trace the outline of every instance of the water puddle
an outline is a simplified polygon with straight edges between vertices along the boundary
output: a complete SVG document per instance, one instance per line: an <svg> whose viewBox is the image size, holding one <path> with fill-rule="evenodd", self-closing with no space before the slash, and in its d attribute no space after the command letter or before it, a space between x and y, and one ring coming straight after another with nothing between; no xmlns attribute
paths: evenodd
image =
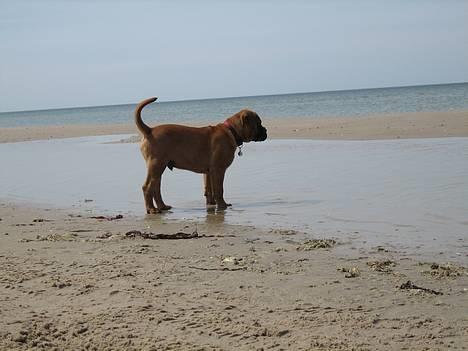
<svg viewBox="0 0 468 351"><path fill-rule="evenodd" d="M234 206L223 213L207 212L204 201L201 175L179 170L165 172L163 178L163 199L175 208L162 216L163 220L186 219L302 230L320 236L349 237L365 246L388 245L399 249L418 248L455 257L466 257L468 230L468 138L445 138L384 141L337 141L277 140L245 145L243 157L237 157L227 173L225 183L225 199ZM5 144L0 144L0 156L2 167L0 174L0 199L35 204L46 204L61 208L77 208L111 214L119 213L145 215L141 187L145 177L146 169L137 144L108 144L127 136L105 136Z"/></svg>

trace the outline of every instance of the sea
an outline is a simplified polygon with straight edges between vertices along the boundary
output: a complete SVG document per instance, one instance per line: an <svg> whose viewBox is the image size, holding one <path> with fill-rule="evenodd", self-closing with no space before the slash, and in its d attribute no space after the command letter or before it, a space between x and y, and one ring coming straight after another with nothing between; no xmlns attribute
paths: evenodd
<svg viewBox="0 0 468 351"><path fill-rule="evenodd" d="M319 92L221 98L178 101L164 101L163 91L160 97L161 101L144 108L145 121L155 123L173 123L222 120L243 108L254 109L261 117L276 118L303 118L348 117L408 112L468 110L468 83L431 85ZM86 124L123 124L132 123L135 105L138 101L133 104L127 104L107 106L80 107L57 109L0 113L0 128L11 127Z"/></svg>

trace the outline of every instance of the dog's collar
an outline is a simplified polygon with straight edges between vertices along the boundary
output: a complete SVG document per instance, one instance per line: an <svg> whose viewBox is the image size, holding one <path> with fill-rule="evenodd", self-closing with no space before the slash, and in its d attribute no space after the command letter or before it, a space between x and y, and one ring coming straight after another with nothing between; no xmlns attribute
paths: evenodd
<svg viewBox="0 0 468 351"><path fill-rule="evenodd" d="M234 128L231 123L230 124L227 120L222 124L227 127L235 139L237 146L241 146L243 144L243 140L239 135Z"/></svg>

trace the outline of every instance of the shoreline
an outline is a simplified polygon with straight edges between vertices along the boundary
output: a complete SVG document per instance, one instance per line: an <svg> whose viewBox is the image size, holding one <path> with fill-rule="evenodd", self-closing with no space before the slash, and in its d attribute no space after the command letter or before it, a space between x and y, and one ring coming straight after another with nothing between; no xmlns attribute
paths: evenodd
<svg viewBox="0 0 468 351"><path fill-rule="evenodd" d="M468 137L468 111L448 111L446 112L425 112L377 115L363 117L317 118L291 118L283 119L263 118L264 124L268 130L268 137L272 139L306 139L329 140L375 140L421 138L454 137ZM22 127L0 128L0 143L18 142L36 140L42 140L89 136L124 134L137 134L136 127L132 122L128 124L82 125L54 126L28 126ZM199 122L195 123L187 123L187 125L198 126L216 124L216 122Z"/></svg>
<svg viewBox="0 0 468 351"><path fill-rule="evenodd" d="M188 221L166 221L159 216L127 217L112 220L95 218L100 213L28 208L0 202L0 261L3 268L0 274L1 292L0 348L13 350L34 347L66 349L90 348L161 349L268 349L363 350L464 348L467 337L468 323L464 311L468 305L468 269L448 262L421 262L409 252L400 252L384 245L365 250L356 248L353 255L343 255L340 247L352 248L355 243L335 241L318 233L302 233L289 230L266 230L248 226L227 225L223 223L196 223ZM144 239L137 231L172 235L178 232L190 234L196 231L198 236L178 240Z"/></svg>

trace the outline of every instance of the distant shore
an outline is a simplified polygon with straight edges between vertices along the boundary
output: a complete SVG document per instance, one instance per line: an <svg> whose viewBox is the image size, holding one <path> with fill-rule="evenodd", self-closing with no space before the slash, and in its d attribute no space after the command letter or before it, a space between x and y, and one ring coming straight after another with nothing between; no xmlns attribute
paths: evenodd
<svg viewBox="0 0 468 351"><path fill-rule="evenodd" d="M446 112L426 112L374 115L364 117L316 118L293 118L275 119L263 117L264 124L268 129L269 138L282 139L311 139L334 140L367 140L421 138L452 137L468 137L468 111L448 111ZM17 127L9 128L0 128L0 143L88 136L126 134L136 134L136 128L134 124L109 124L91 125L46 126ZM222 122L222 120L205 122L187 123L194 126L213 125Z"/></svg>

